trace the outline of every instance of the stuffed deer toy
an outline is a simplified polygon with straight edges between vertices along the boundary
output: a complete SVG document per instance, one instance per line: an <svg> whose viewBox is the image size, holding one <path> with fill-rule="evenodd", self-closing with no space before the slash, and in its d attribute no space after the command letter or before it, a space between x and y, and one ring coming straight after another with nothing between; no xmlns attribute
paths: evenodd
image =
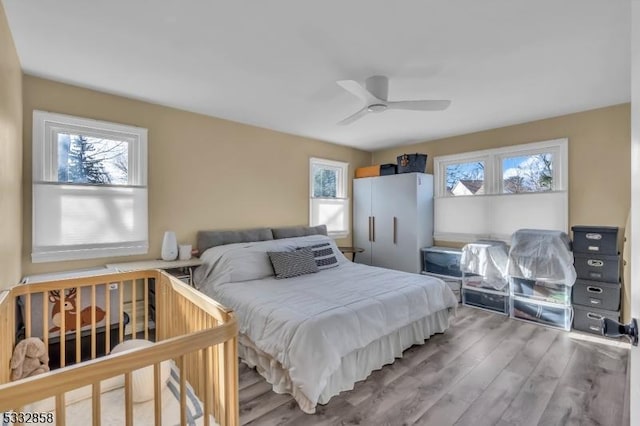
<svg viewBox="0 0 640 426"><path fill-rule="evenodd" d="M11 371L11 379L13 381L28 377L47 372L49 371L48 363L49 359L47 350L43 342L38 338L34 337L30 337L19 342L16 346L10 363Z"/></svg>

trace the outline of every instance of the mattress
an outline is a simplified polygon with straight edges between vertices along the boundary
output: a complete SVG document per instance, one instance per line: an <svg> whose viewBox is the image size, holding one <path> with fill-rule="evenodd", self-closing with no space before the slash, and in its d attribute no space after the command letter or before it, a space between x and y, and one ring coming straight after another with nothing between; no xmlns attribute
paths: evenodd
<svg viewBox="0 0 640 426"><path fill-rule="evenodd" d="M300 404L304 412L313 413L318 402L326 402L331 378L343 366L343 359L377 341L436 313L447 318L435 332L442 332L448 326L448 318L457 305L457 299L445 283L437 278L356 264L348 261L341 254L337 267L298 277L278 280L271 274L264 277L267 267L259 263L266 251L310 245L322 241L330 241L336 252L335 243L325 235L276 241L209 249L216 251L203 254L209 276L198 282L203 292L236 312L240 332L256 351L269 357L288 373L291 385L301 397L297 398L298 402L306 400L308 404ZM237 271L228 265L229 257L242 259L243 271ZM234 281L231 276L250 277L252 268L257 279ZM375 361L376 369L391 361L387 355L384 360Z"/></svg>
<svg viewBox="0 0 640 426"><path fill-rule="evenodd" d="M101 405L101 425L125 425L125 409L123 380L121 375L102 382ZM92 408L91 387L87 386L66 393L65 398L67 402L66 409L66 424L84 426L92 424ZM172 361L170 378L162 391L162 425L175 425L180 424L180 381L179 370ZM187 425L204 425L204 404L199 400L191 386L187 383L186 389L187 395ZM133 404L133 424L138 425L153 424L155 415L154 406L154 399L145 402ZM46 413L54 410L55 404L54 398L50 398L25 406L22 412ZM14 424L1 422L1 426L8 426ZM215 419L211 418L211 425L217 425ZM116 382L120 382L120 386L112 386Z"/></svg>

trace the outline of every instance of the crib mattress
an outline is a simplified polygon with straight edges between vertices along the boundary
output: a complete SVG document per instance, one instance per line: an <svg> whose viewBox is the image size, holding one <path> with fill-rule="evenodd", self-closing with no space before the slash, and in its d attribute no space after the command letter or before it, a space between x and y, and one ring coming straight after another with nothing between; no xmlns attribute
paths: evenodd
<svg viewBox="0 0 640 426"><path fill-rule="evenodd" d="M171 373L167 385L162 392L162 425L180 425L180 381L179 370L172 361ZM105 380L102 384L103 391L101 395L101 425L125 425L125 417L124 388L120 386L105 392ZM89 387L84 393L89 396L66 405L66 425L86 426L92 423L92 401ZM187 395L187 425L204 425L204 406L195 393L191 386L187 383L186 389ZM133 404L133 424L138 425L153 424L155 415L154 408L154 399L145 402ZM53 398L49 398L24 407L23 411L40 413L54 411L55 402ZM76 399L69 393L82 393L82 388L67 393L66 399L72 401ZM217 425L215 419L211 418L211 425ZM2 422L2 426L8 426L14 424Z"/></svg>

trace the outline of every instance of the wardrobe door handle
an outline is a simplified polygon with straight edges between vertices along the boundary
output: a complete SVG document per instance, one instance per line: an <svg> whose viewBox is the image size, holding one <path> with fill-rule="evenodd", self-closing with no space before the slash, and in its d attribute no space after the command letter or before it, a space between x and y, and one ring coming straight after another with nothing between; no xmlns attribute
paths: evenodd
<svg viewBox="0 0 640 426"><path fill-rule="evenodd" d="M396 244L397 244L397 217L393 217L393 243Z"/></svg>
<svg viewBox="0 0 640 426"><path fill-rule="evenodd" d="M372 240L371 232L372 226L372 218L370 215L368 218L368 241L371 242Z"/></svg>
<svg viewBox="0 0 640 426"><path fill-rule="evenodd" d="M373 216L372 219L372 241L375 242L375 216Z"/></svg>

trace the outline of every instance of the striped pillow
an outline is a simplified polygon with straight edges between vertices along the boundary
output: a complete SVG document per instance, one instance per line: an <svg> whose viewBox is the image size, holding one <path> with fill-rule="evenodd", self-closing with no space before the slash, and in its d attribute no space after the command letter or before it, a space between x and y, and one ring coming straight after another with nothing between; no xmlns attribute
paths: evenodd
<svg viewBox="0 0 640 426"><path fill-rule="evenodd" d="M311 248L305 247L307 248L298 249L294 251L282 252L267 252L274 269L275 274L277 279L289 278L302 275L319 272Z"/></svg>
<svg viewBox="0 0 640 426"><path fill-rule="evenodd" d="M338 260L334 252L330 242L322 243L308 247L312 250L315 261L318 268L320 270L336 267L338 266Z"/></svg>

